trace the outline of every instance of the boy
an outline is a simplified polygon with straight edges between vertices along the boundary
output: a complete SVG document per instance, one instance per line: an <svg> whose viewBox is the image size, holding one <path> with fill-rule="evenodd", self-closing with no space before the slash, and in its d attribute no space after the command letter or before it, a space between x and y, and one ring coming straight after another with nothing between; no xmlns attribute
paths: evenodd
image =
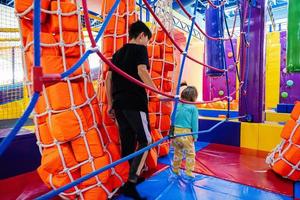
<svg viewBox="0 0 300 200"><path fill-rule="evenodd" d="M141 149L147 146L152 142L149 125L148 114L148 98L145 89L131 82L113 71L109 71L106 80L106 87L108 103L108 110L111 117L116 117L119 128L121 142L122 158L134 152L138 143L137 150ZM129 32L129 43L126 44L113 55L112 62L119 68L131 76L143 82L153 88L157 89L148 73L149 67L148 55L146 46L152 35L150 30L142 21L137 21L131 25ZM147 151L129 161L130 167L129 177L123 188L123 194L136 199L142 199L136 189L137 181L145 163L148 152Z"/></svg>

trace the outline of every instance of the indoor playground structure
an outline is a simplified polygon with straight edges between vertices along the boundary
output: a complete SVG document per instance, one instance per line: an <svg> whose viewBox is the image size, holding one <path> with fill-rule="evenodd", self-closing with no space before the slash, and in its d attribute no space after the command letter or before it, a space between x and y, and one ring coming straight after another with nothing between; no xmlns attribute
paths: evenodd
<svg viewBox="0 0 300 200"><path fill-rule="evenodd" d="M300 17L300 0L98 0L0 0L0 199L102 199L131 199L122 195L119 189L128 179L129 167L128 160L148 150L142 177L146 179L136 186L140 194L147 199L192 199L215 200L223 199L276 200L300 200ZM105 80L109 68L130 81L146 89L149 99L148 109L152 140L150 145L125 157L121 157L118 126L115 120L109 117ZM121 70L111 62L113 54L129 41L128 32L131 24L139 20L144 21L154 34L147 45L151 78L159 90L150 87ZM199 139L195 143L196 154L195 179L187 179L182 173L178 176L171 172L174 151L171 142L173 138L197 134ZM177 136L173 128L178 103L196 104L199 112L199 131ZM184 81L196 87L199 94L196 102L188 102L180 99L180 84ZM163 100L157 98L157 93L167 98ZM185 169L184 162L180 168Z"/></svg>

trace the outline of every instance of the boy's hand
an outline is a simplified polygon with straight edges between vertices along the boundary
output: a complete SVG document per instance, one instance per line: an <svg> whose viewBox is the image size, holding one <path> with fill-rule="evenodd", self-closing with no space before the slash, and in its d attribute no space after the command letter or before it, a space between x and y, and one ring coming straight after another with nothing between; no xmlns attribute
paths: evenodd
<svg viewBox="0 0 300 200"><path fill-rule="evenodd" d="M110 118L115 119L115 114L114 110L111 105L108 105L107 113Z"/></svg>

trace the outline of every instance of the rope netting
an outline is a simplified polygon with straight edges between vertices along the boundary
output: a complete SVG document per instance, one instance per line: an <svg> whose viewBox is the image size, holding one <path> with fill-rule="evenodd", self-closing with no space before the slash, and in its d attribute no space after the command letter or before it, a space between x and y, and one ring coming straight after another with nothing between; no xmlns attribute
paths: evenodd
<svg viewBox="0 0 300 200"><path fill-rule="evenodd" d="M291 117L286 124L281 133L282 142L268 155L266 161L274 171L282 176L291 180L298 181L300 180L300 102L297 102L291 114Z"/></svg>
<svg viewBox="0 0 300 200"><path fill-rule="evenodd" d="M59 82L44 86L35 108L34 119L36 126L36 134L37 140L42 156L41 164L37 171L45 184L54 189L61 187L114 161L120 159L120 150L116 143L113 142L108 132L104 130L100 111L90 75L88 62L84 62L71 76L65 78ZM71 68L83 55L85 49L80 16L80 1L61 1L41 1L42 12L41 13L41 64L44 74L61 74ZM128 163L123 163L88 180L77 186L60 194L61 198L69 198L73 199L79 197L82 199L110 198L114 193L115 189L121 186L127 178L128 170ZM15 7L21 30L22 46L24 58L24 71L26 71L26 79L32 83L33 50L33 6L32 1L16 1ZM32 94L32 89L29 83L29 88Z"/></svg>
<svg viewBox="0 0 300 200"><path fill-rule="evenodd" d="M151 149L147 164L149 169L156 165L158 155L166 155L170 149L166 141L171 122L170 117L173 105L169 102L160 102L153 96L153 91L174 99L174 80L176 67L175 56L175 47L186 57L204 66L218 70L191 57L177 45L172 34L171 10L172 1L157 1L157 14L153 11L148 2L144 0L144 4L149 10L155 20L152 24L153 37L150 42L148 50L151 67L150 73L159 90L157 91L134 79L115 67L109 60L114 52L120 48L124 43L128 42L128 31L130 24L137 20L134 0L111 1L104 0L102 4L103 19L109 18L104 23L107 27L104 32L102 53L96 45L96 43L101 35L101 29L94 41L87 13L86 1L82 1L85 14L85 21L91 42L92 48L85 50L80 14L80 1L51 1L41 0L41 31L40 35L41 57L40 57L44 75L57 74L64 78L58 82L45 83L35 108L34 117L36 128L37 143L42 154L42 161L38 171L43 181L50 187L56 189L68 184L68 191L58 189L62 198L102 199L110 198L118 188L126 181L128 173L128 163L120 160L120 145L117 127L114 121L107 116L107 104L104 81L109 66L114 70L139 85L149 89L149 101L150 121L153 140L157 142L147 148L159 146L155 149ZM34 72L32 66L36 65L34 56L33 37L33 2L29 1L16 1L16 10L21 32L25 77L29 83L28 89L36 100L38 98L37 93L33 93L34 88L32 76ZM96 95L91 79L88 62L83 62L91 52L96 52L103 61L98 81L99 87ZM110 17L111 12L116 4L120 4ZM78 59L82 65L77 69L73 66L78 64ZM102 170L108 166L114 166L108 170ZM70 70L75 72L68 76ZM80 180L79 185L75 180Z"/></svg>

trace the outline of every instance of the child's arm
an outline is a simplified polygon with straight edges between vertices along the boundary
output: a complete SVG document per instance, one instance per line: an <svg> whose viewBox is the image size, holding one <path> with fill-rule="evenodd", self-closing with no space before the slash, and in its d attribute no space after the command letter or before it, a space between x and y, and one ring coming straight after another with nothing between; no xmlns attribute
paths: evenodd
<svg viewBox="0 0 300 200"><path fill-rule="evenodd" d="M147 69L147 66L142 64L143 65L138 65L138 74L142 81L147 85L157 90L157 88L153 81L152 80L152 79Z"/></svg>
<svg viewBox="0 0 300 200"><path fill-rule="evenodd" d="M194 106L192 116L192 132L196 132L200 131L197 129L199 129L198 124L198 108L197 110L196 106ZM198 135L193 135L194 140L197 141L198 137Z"/></svg>
<svg viewBox="0 0 300 200"><path fill-rule="evenodd" d="M113 118L114 116L114 114L112 110L112 72L110 71L108 71L107 76L105 80L105 87L107 96L108 106L108 115Z"/></svg>

